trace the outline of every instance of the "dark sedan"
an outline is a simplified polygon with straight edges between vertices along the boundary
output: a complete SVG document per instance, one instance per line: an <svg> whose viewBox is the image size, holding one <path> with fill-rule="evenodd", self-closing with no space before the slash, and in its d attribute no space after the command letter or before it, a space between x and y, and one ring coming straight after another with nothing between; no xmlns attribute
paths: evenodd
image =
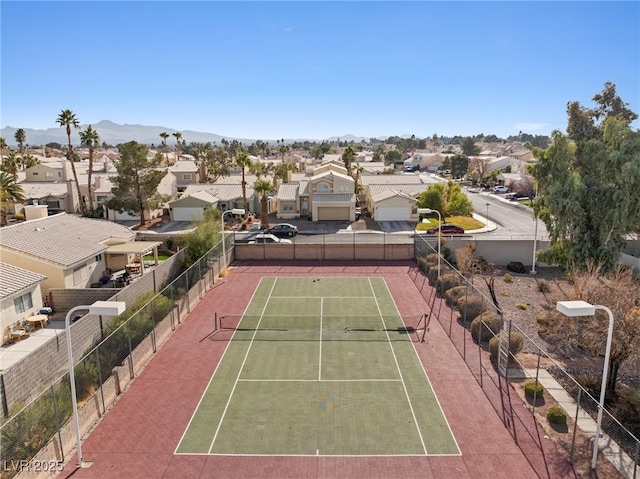
<svg viewBox="0 0 640 479"><path fill-rule="evenodd" d="M437 234L439 233L445 235L464 234L464 229L458 226L448 224L444 224L434 228L428 229L426 234Z"/></svg>
<svg viewBox="0 0 640 479"><path fill-rule="evenodd" d="M293 237L298 234L298 230L296 226L290 224L284 223L280 223L282 224L277 224L269 228L264 231L265 233L272 234L278 237Z"/></svg>

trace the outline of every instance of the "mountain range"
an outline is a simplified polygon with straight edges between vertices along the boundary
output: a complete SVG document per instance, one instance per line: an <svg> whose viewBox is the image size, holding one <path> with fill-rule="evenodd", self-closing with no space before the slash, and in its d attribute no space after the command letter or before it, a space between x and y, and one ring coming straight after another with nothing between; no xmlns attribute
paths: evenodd
<svg viewBox="0 0 640 479"><path fill-rule="evenodd" d="M101 141L111 145L115 145L133 140L140 143L158 145L163 143L159 133L166 132L172 134L178 131L182 134L182 139L188 143L194 142L203 143L211 142L219 144L223 138L230 140L237 140L245 144L252 144L256 139L234 138L217 134L187 130L181 130L160 126L153 126L134 124L118 124L108 120L103 120L91 125L99 134ZM26 135L26 143L31 146L52 143L67 144L67 138L65 128L57 127L44 130L40 129L23 128ZM0 136L4 138L9 146L17 145L14 137L17 127L7 126L0 130ZM346 135L324 139L329 142L338 140L360 142L369 138ZM72 129L71 141L75 146L80 144L79 132L85 129L87 125L83 123L78 130ZM316 139L285 139L285 143L291 143L295 141L323 141ZM175 142L175 138L169 137L166 142L171 145ZM267 140L271 143L276 143L276 140Z"/></svg>

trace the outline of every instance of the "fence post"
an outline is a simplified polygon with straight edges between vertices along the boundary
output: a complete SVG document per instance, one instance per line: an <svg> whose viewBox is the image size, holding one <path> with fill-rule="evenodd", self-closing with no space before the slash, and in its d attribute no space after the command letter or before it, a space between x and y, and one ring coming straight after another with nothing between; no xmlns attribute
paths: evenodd
<svg viewBox="0 0 640 479"><path fill-rule="evenodd" d="M571 449L569 461L572 465L573 463L573 456L575 445L576 431L577 433L578 416L580 408L581 400L581 396L582 388L579 388L578 391L577 403L576 412L574 420L574 428L571 446Z"/></svg>
<svg viewBox="0 0 640 479"><path fill-rule="evenodd" d="M4 384L4 375L0 373L0 395L1 397L3 417L7 417L9 413L8 409L8 405L6 395L6 390Z"/></svg>
<svg viewBox="0 0 640 479"><path fill-rule="evenodd" d="M153 270L152 271L153 289L154 292L157 292L156 274L156 273L155 269Z"/></svg>
<svg viewBox="0 0 640 479"><path fill-rule="evenodd" d="M106 412L106 406L104 396L103 382L102 379L100 362L99 355L99 349L95 347L96 357L96 363L97 367L98 379L100 390L103 409L103 413Z"/></svg>
<svg viewBox="0 0 640 479"><path fill-rule="evenodd" d="M129 354L128 355L128 360L130 376L130 380L133 380L135 376L134 374L134 370L132 354L131 330L131 328L130 320L127 321L127 322L127 334Z"/></svg>
<svg viewBox="0 0 640 479"><path fill-rule="evenodd" d="M61 462L65 460L64 452L64 448L62 444L61 434L61 430L62 426L60 422L59 412L58 409L55 391L54 385L52 383L51 387L52 401L53 402L54 414L56 422L56 426L59 444L60 445L59 449L61 454Z"/></svg>
<svg viewBox="0 0 640 479"><path fill-rule="evenodd" d="M202 283L201 266L201 262L199 261L197 262L198 268L198 279L199 295L199 299L203 299Z"/></svg>
<svg viewBox="0 0 640 479"><path fill-rule="evenodd" d="M187 313L188 315L191 311L190 304L190 297L189 276L189 272L191 268L190 268L184 273L185 277L186 287L186 291L185 296L186 294L187 308Z"/></svg>
<svg viewBox="0 0 640 479"><path fill-rule="evenodd" d="M176 307L173 296L173 287L170 287L170 298L172 307L171 308L171 330L175 332L175 322L174 311Z"/></svg>
<svg viewBox="0 0 640 479"><path fill-rule="evenodd" d="M538 354L536 370L535 384L533 402L532 414L535 416L535 409L537 401L537 386L539 382L539 374L541 355L539 347L538 349Z"/></svg>

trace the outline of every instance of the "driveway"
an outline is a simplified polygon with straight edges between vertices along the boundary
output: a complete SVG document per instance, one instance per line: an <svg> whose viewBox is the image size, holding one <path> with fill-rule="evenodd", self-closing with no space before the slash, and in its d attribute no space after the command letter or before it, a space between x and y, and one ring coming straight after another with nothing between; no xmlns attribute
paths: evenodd
<svg viewBox="0 0 640 479"><path fill-rule="evenodd" d="M386 233L414 232L415 228L415 224L411 222L407 221L383 221L377 222L380 230Z"/></svg>

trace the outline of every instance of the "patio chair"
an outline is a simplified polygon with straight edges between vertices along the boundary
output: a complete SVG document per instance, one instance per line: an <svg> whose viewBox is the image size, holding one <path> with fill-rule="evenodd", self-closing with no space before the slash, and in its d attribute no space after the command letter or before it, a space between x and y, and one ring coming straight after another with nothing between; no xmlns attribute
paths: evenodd
<svg viewBox="0 0 640 479"><path fill-rule="evenodd" d="M21 340L24 338L28 337L29 334L26 329L22 328L19 327L18 323L15 323L11 325L10 330L10 338L13 340L18 339L16 340Z"/></svg>

